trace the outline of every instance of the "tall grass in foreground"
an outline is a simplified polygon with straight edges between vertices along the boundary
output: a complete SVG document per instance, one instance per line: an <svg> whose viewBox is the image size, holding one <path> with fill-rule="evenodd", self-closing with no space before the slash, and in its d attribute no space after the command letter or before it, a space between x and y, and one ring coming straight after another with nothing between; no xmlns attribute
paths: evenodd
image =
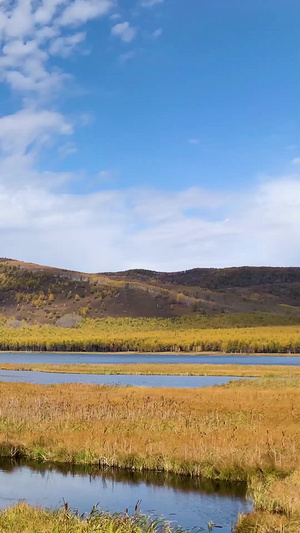
<svg viewBox="0 0 300 533"><path fill-rule="evenodd" d="M85 385L80 384L48 386L0 383L0 456L15 457L19 456L38 460L122 467L138 470L158 470L217 479L245 480L259 469L265 471L288 472L300 466L300 399L299 378L259 380L255 383L244 383L227 386L193 390L179 389L146 389Z"/></svg>
<svg viewBox="0 0 300 533"><path fill-rule="evenodd" d="M38 508L40 507L32 507L24 503L19 504L6 509L0 513L0 532L11 533L90 533L94 532L115 533L171 533L171 528L169 524L158 520L152 520L138 512L131 516L125 514L110 514L106 512L100 512L96 508L88 515L83 517L67 509L54 511Z"/></svg>
<svg viewBox="0 0 300 533"><path fill-rule="evenodd" d="M249 484L249 493L254 500L255 510L247 515L240 515L235 529L236 533L299 533L300 529L300 472L299 470L282 479L279 479L273 476L256 476L252 478Z"/></svg>

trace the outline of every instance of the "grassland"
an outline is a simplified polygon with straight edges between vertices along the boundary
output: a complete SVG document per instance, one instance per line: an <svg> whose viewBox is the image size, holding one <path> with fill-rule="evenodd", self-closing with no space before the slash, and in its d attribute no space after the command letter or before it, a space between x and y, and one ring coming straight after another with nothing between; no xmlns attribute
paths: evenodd
<svg viewBox="0 0 300 533"><path fill-rule="evenodd" d="M150 352L205 352L242 353L300 353L300 325L240 327L220 327L220 316L213 327L208 327L212 322L203 322L201 318L196 321L164 319L121 319L87 320L75 328L69 329L51 326L28 326L13 328L4 324L0 328L0 350L7 351L29 350L46 351L118 352L123 351Z"/></svg>
<svg viewBox="0 0 300 533"><path fill-rule="evenodd" d="M300 472L298 470L286 477L279 479L273 476L264 477L260 475L253 478L249 484L249 491L254 499L255 509L252 513L240 516L235 529L235 533L298 533L300 530L300 500L299 496L300 482Z"/></svg>
<svg viewBox="0 0 300 533"><path fill-rule="evenodd" d="M244 480L256 470L288 472L300 465L300 430L299 426L300 410L300 377L269 378L227 386L193 390L146 389L83 385L46 386L0 383L1 414L0 437L0 455L83 464L99 464L137 469L161 470L191 475L199 475L216 479Z"/></svg>
<svg viewBox="0 0 300 533"><path fill-rule="evenodd" d="M262 365L214 364L163 364L157 363L113 364L106 364L104 365L92 364L23 364L0 363L0 370L25 371L30 371L54 373L102 375L157 375L190 376L222 376L251 377L300 376L300 366Z"/></svg>
<svg viewBox="0 0 300 533"><path fill-rule="evenodd" d="M237 533L271 532L295 533L299 531L300 517L300 377L281 375L251 381L243 381L224 386L194 390L178 389L147 389L84 385L44 386L28 384L0 383L0 456L66 463L93 465L97 467L115 466L135 470L153 470L171 472L217 480L247 481L250 493L255 502L255 512L240 517L236 529ZM8 510L2 516L10 516L13 524L15 510ZM27 518L37 511L24 507ZM12 527L2 531L20 531Z"/></svg>
<svg viewBox="0 0 300 533"><path fill-rule="evenodd" d="M36 507L31 507L24 503L21 503L13 507L6 509L0 513L0 533L90 533L94 532L117 533L142 533L171 532L171 528L160 521L152 521L138 512L131 516L124 514L116 514L112 515L108 513L100 512L95 509L87 516L83 518L72 512L67 509L54 511L47 510Z"/></svg>

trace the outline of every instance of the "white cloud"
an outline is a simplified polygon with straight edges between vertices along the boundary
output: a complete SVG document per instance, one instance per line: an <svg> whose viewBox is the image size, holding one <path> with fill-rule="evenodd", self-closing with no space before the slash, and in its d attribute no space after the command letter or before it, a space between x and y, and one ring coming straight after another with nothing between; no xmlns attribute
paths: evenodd
<svg viewBox="0 0 300 533"><path fill-rule="evenodd" d="M59 37L51 42L49 49L49 53L53 55L58 55L65 58L70 56L76 46L84 41L86 37L86 32L79 32L69 36Z"/></svg>
<svg viewBox="0 0 300 533"><path fill-rule="evenodd" d="M298 158L295 158L290 162L294 165L300 165L300 157L296 157Z"/></svg>
<svg viewBox="0 0 300 533"><path fill-rule="evenodd" d="M156 5L161 4L165 1L163 0L140 0L140 4L139 4L141 7L150 8Z"/></svg>
<svg viewBox="0 0 300 533"><path fill-rule="evenodd" d="M300 176L295 166L295 175L262 181L257 187L244 193L222 194L197 188L174 192L157 190L127 189L96 192L88 194L66 193L68 183L75 179L77 183L86 177L76 173L38 171L40 148L55 140L58 154L61 158L76 152L76 147L72 141L73 125L47 99L62 87L68 74L50 66L56 55L68 56L85 38L85 32L74 29L88 21L109 14L115 5L113 0L32 0L0 1L0 80L22 95L24 108L12 114L0 118L0 231L1 255L77 269L94 271L123 269L133 267L154 268L160 270L175 270L198 266L223 266L247 264L286 265L300 265ZM127 22L114 25L111 33L128 43L135 38L136 30ZM95 187L114 178L114 172L104 168L97 177ZM163 0L141 0L140 6L149 7L159 4ZM90 116L81 114L76 121L82 125L90 123ZM134 56L136 50L120 56L120 61L125 62ZM199 139L188 139L189 144L199 144ZM293 163L298 166L300 158L295 158Z"/></svg>
<svg viewBox="0 0 300 533"><path fill-rule="evenodd" d="M116 25L112 27L111 32L113 36L121 37L119 38L124 42L128 43L132 41L135 38L136 34L136 29L131 26L130 25L126 20L125 22L117 24Z"/></svg>
<svg viewBox="0 0 300 533"><path fill-rule="evenodd" d="M67 58L76 46L85 39L85 32L75 32L74 27L84 24L90 20L109 14L114 5L114 0L19 0L17 1L0 1L0 80L9 84L13 90L32 96L45 98L53 94L62 87L67 75L50 66L48 62L50 55L60 55ZM69 35L65 35L65 27L69 28Z"/></svg>
<svg viewBox="0 0 300 533"><path fill-rule="evenodd" d="M73 0L72 2L68 2L68 5L63 12L61 17L59 20L59 24L64 25L79 25L85 23L89 20L97 18L105 15L109 13L113 6L113 2L110 0Z"/></svg>
<svg viewBox="0 0 300 533"><path fill-rule="evenodd" d="M44 25L48 24L53 18L59 8L67 4L67 0L44 0L39 6L36 10L34 16L35 22L39 24Z"/></svg>
<svg viewBox="0 0 300 533"><path fill-rule="evenodd" d="M38 143L40 144L46 140L50 134L54 133L58 135L70 135L73 131L72 125L67 122L63 115L56 112L44 110L38 111L25 109L10 115L0 118L0 149L5 153L16 154L25 153L32 143Z"/></svg>
<svg viewBox="0 0 300 533"><path fill-rule="evenodd" d="M2 255L75 269L93 271L117 270L134 267L153 268L159 270L175 270L199 266L262 265L298 265L300 260L299 240L300 236L300 176L285 176L267 181L244 193L222 194L196 188L171 193L158 190L135 189L103 191L90 194L63 194L59 189L55 191L52 187L73 177L68 175L47 176L47 172L38 176L25 156L14 159L14 165L2 161L0 165L0 175L7 177L0 185L0 238ZM17 190L10 187L11 172L24 175ZM64 247L60 246L63 237Z"/></svg>

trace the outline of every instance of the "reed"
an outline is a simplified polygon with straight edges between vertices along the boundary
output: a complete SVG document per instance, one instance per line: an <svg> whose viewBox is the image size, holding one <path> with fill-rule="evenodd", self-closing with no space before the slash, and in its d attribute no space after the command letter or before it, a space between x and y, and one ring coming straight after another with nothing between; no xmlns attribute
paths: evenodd
<svg viewBox="0 0 300 533"><path fill-rule="evenodd" d="M113 466L141 470L158 470L217 479L245 480L259 470L286 473L299 467L300 432L299 428L300 400L299 378L275 378L258 380L255 384L247 382L218 387L193 390L183 389L153 389L126 387L114 387L76 384L47 386L0 383L0 456L21 457L47 461Z"/></svg>
<svg viewBox="0 0 300 533"><path fill-rule="evenodd" d="M154 533L158 532L167 533L171 533L171 528L168 523L158 520L153 520L141 514L138 510L130 517L127 513L117 514L110 514L106 512L102 512L95 508L86 516L81 516L77 513L69 509L67 504L61 509L53 511L36 507L32 507L24 503L20 503L12 507L6 509L0 513L0 533L7 533L91 533L95 531L105 533Z"/></svg>
<svg viewBox="0 0 300 533"><path fill-rule="evenodd" d="M300 471L296 470L290 475L281 479L273 476L254 476L249 483L249 495L254 499L255 507L255 511L246 515L240 515L235 530L236 533L298 533L300 530Z"/></svg>

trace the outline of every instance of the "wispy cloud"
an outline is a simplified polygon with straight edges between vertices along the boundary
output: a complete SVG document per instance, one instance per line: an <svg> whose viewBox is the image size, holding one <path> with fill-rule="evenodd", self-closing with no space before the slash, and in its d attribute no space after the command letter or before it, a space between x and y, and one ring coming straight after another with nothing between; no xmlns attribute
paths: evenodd
<svg viewBox="0 0 300 533"><path fill-rule="evenodd" d="M110 18L112 20L119 20L121 17L122 19L121 14L117 13L115 13L111 15Z"/></svg>
<svg viewBox="0 0 300 533"><path fill-rule="evenodd" d="M124 21L126 22L116 24L116 25L112 27L111 31L112 35L120 38L123 42L128 43L132 41L135 37L137 32L136 28L132 27L129 23L130 22Z"/></svg>
<svg viewBox="0 0 300 533"><path fill-rule="evenodd" d="M127 52L126 52L119 55L119 61L121 65L125 65L126 63L132 59L137 55L137 51L136 50L132 50Z"/></svg>
<svg viewBox="0 0 300 533"><path fill-rule="evenodd" d="M24 109L11 115L0 118L0 152L7 154L25 154L33 144L40 144L46 141L51 133L58 135L70 135L73 131L72 125L66 121L65 117L59 113L53 111L43 110L38 111L29 109Z"/></svg>
<svg viewBox="0 0 300 533"><path fill-rule="evenodd" d="M63 159L73 154L77 153L77 148L73 142L68 142L64 144L63 144L58 148L58 152L61 158Z"/></svg>
<svg viewBox="0 0 300 533"><path fill-rule="evenodd" d="M114 181L116 178L116 172L112 170L107 169L105 170L101 170L98 174L96 178L97 181L102 182L106 182L106 183Z"/></svg>
<svg viewBox="0 0 300 533"><path fill-rule="evenodd" d="M162 34L163 33L163 29L162 28L158 28L152 33L152 37L155 39L159 38Z"/></svg>
<svg viewBox="0 0 300 533"><path fill-rule="evenodd" d="M200 142L201 141L197 138L190 138L188 141L189 144L194 145L198 145Z"/></svg>
<svg viewBox="0 0 300 533"><path fill-rule="evenodd" d="M52 41L49 47L49 53L52 55L57 55L65 58L70 56L73 52L74 48L84 41L86 37L86 32L79 32L72 35L66 36L62 36L57 38Z"/></svg>
<svg viewBox="0 0 300 533"><path fill-rule="evenodd" d="M141 7L148 8L154 7L156 5L161 4L165 1L163 0L140 0L139 4Z"/></svg>

